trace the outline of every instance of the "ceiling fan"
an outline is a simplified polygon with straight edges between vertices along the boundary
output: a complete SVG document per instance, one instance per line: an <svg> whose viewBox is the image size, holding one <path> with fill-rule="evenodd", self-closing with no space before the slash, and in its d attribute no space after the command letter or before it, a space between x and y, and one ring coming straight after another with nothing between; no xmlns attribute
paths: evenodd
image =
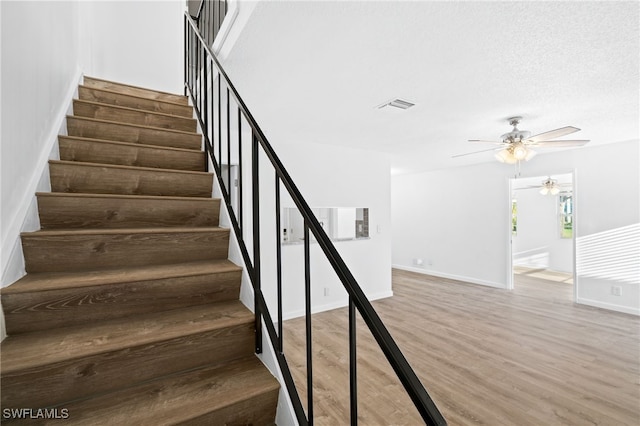
<svg viewBox="0 0 640 426"><path fill-rule="evenodd" d="M568 135L581 130L575 127L568 126L531 136L531 132L520 130L517 127L523 117L516 116L508 119L509 124L513 126L513 130L500 136L501 141L469 140L469 142L476 143L491 143L499 147L485 150L462 154L454 155L452 158L464 156L489 151L499 151L494 155L498 161L509 164L515 164L521 161L528 161L536 155L536 152L531 149L532 147L549 148L582 146L589 142L589 140L552 140L552 139Z"/></svg>
<svg viewBox="0 0 640 426"><path fill-rule="evenodd" d="M540 183L542 184L534 185L523 186L513 189L516 190L530 189L534 188L539 189L540 194L545 195L557 195L561 193L570 193L572 190L572 183L559 183L557 179L552 179L549 175L545 180Z"/></svg>

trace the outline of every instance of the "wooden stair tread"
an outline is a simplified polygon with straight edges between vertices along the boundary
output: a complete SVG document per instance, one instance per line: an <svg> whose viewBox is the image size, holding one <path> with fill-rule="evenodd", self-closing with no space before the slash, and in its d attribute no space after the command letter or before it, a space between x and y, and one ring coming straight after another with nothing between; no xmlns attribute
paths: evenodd
<svg viewBox="0 0 640 426"><path fill-rule="evenodd" d="M97 143L111 144L121 146L127 146L139 148L147 148L160 150L164 150L169 153L173 152L180 153L201 153L204 151L185 148L174 147L168 146L152 145L140 143L135 143L103 139L85 137L61 135L57 138L78 141L85 141Z"/></svg>
<svg viewBox="0 0 640 426"><path fill-rule="evenodd" d="M166 147L159 145L151 145L140 143L135 143L76 137L62 137L58 137L60 156L61 160L103 164L108 164L178 170L205 171L205 162L206 156L205 152L188 149Z"/></svg>
<svg viewBox="0 0 640 426"><path fill-rule="evenodd" d="M68 115L67 118L69 120L77 120L86 121L104 124L109 124L132 127L151 130L164 132L185 135L202 137L199 133L195 132L186 131L149 126L128 123L116 121L105 120L79 116L72 115Z"/></svg>
<svg viewBox="0 0 640 426"><path fill-rule="evenodd" d="M133 93L138 93L138 96L150 99L157 99L149 96L157 96L157 95L169 97L176 103L186 105L188 104L188 97L184 95L180 95L164 91L157 90L138 86L124 83L116 82L96 77L84 76L84 85L90 87L109 88L119 93L123 93L128 90Z"/></svg>
<svg viewBox="0 0 640 426"><path fill-rule="evenodd" d="M206 233L215 232L228 233L230 229L218 227L154 227L152 228L137 228L107 229L98 228L90 229L67 229L45 230L40 230L28 232L22 232L20 236L27 236L54 237L70 235L122 235L145 234L153 234L160 233L164 234L195 233Z"/></svg>
<svg viewBox="0 0 640 426"><path fill-rule="evenodd" d="M150 344L199 333L254 322L253 314L239 301L230 301L122 318L77 326L32 332L8 337L1 343L2 355L2 374L7 375L23 370L37 368L42 366L122 349Z"/></svg>
<svg viewBox="0 0 640 426"><path fill-rule="evenodd" d="M49 160L49 164L56 164L74 166L81 166L116 169L131 170L135 170L152 172L173 173L206 176L205 175L213 176L213 173L196 171L184 170L169 169L149 167L132 166L112 164L94 163L76 161L58 160Z"/></svg>
<svg viewBox="0 0 640 426"><path fill-rule="evenodd" d="M158 127L126 123L116 121L104 120L74 116L66 116L67 135L102 139L106 139L134 143L141 143L153 145L170 146L185 148L202 151L202 135L197 132L176 130Z"/></svg>
<svg viewBox="0 0 640 426"><path fill-rule="evenodd" d="M120 194L135 195L170 196L211 198L213 186L213 173L184 170L167 169L159 167L146 167L59 160L49 160L49 172L52 192L81 193Z"/></svg>
<svg viewBox="0 0 640 426"><path fill-rule="evenodd" d="M93 271L36 273L26 275L13 284L0 290L1 295L8 295L68 288L80 288L94 286L108 285L134 281L147 281L168 278L201 275L235 271L241 271L242 268L225 259L219 259L175 264L133 267Z"/></svg>
<svg viewBox="0 0 640 426"><path fill-rule="evenodd" d="M41 229L45 230L56 229L109 228L174 227L196 227L219 226L220 199L205 197L144 196L117 194L105 194L62 192L36 193Z"/></svg>
<svg viewBox="0 0 640 426"><path fill-rule="evenodd" d="M132 95L95 87L80 85L78 87L78 95L81 100L90 100L113 105L126 106L142 110L156 112L162 112L170 114L189 118L193 118L193 109L191 105L165 101L160 99L153 99Z"/></svg>
<svg viewBox="0 0 640 426"><path fill-rule="evenodd" d="M265 394L270 394L271 405L268 415L272 420L275 415L275 403L280 385L256 356L252 356L217 367L206 367L172 375L119 391L109 393L93 398L65 405L73 415L64 422L71 424L112 425L133 424L175 424L192 421L227 407L233 408L240 401L251 400ZM209 420L206 424L225 424L221 418L216 421ZM260 403L250 403L250 407L260 406ZM245 424L246 420L237 423Z"/></svg>
<svg viewBox="0 0 640 426"><path fill-rule="evenodd" d="M220 198L207 198L191 197L169 196L139 195L115 194L82 193L43 192L38 192L35 194L39 197L52 197L87 198L85 199L94 198L121 199L159 200L174 201L202 202L207 203L213 200L220 201Z"/></svg>
<svg viewBox="0 0 640 426"><path fill-rule="evenodd" d="M194 122L198 122L195 118L178 115L164 112L152 111L131 107L111 104L89 100L81 99L74 99L73 102L74 102L117 109L132 111L148 114L150 114L167 117L168 118L175 118Z"/></svg>
<svg viewBox="0 0 640 426"><path fill-rule="evenodd" d="M141 125L169 129L192 132L197 131L197 121L193 118L176 115L172 115L128 107L80 99L73 99L73 115L77 117L84 117L124 123Z"/></svg>

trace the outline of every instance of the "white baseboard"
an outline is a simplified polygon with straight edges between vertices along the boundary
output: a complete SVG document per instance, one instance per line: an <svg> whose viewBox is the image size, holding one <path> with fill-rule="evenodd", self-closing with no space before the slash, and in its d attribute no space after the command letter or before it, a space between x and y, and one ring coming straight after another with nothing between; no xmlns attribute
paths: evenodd
<svg viewBox="0 0 640 426"><path fill-rule="evenodd" d="M614 311L640 316L640 309L631 307L613 304L599 301L590 299L583 298L577 297L576 303L595 307Z"/></svg>
<svg viewBox="0 0 640 426"><path fill-rule="evenodd" d="M430 270L397 264L393 264L392 268L428 275L460 281L491 287L507 289L506 284L469 277Z"/></svg>
<svg viewBox="0 0 640 426"><path fill-rule="evenodd" d="M20 233L39 229L39 220L35 193L39 191L50 192L50 185L48 169L48 159L59 159L57 144L59 134L66 134L66 116L72 108L72 102L82 78L81 70L77 69L69 84L43 143L41 151L21 201L17 204L12 217L4 220L8 220L10 224L8 228L6 237L2 241L1 249L2 257L0 266L2 271L0 287L4 287L14 282L25 274L25 268L20 239Z"/></svg>
<svg viewBox="0 0 640 426"><path fill-rule="evenodd" d="M348 298L347 298L336 301L327 304L314 306L311 311L313 314L327 311L344 307L348 306ZM296 311L283 312L283 321L304 316L305 314L305 310L294 310ZM390 297L394 296L392 290L381 292L370 295L368 295L368 299L371 301Z"/></svg>

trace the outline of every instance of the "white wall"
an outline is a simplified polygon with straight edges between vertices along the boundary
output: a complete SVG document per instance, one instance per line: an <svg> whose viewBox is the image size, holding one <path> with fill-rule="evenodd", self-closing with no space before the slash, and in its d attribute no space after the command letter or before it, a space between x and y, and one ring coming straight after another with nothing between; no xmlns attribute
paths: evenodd
<svg viewBox="0 0 640 426"><path fill-rule="evenodd" d="M1 228L2 246L1 262L2 270L2 285L8 285L24 273L18 236L20 231L37 229L39 225L35 211L35 190L49 191L47 159L57 157L56 135L66 132L64 120L65 115L71 112L70 105L82 73L94 76L178 93L182 91L182 11L185 3L178 0L168 1L121 2L1 2L2 14L2 138L1 150L2 184Z"/></svg>
<svg viewBox="0 0 640 426"><path fill-rule="evenodd" d="M517 235L512 236L513 264L534 268L543 268L562 272L573 273L573 240L569 238L561 238L559 220L559 201L558 196L548 195L541 195L538 188L529 188L512 191L517 202ZM541 183L546 177L540 177Z"/></svg>
<svg viewBox="0 0 640 426"><path fill-rule="evenodd" d="M112 80L174 93L183 93L183 13L186 2L179 0L161 0L159 1L122 1L86 2L83 6L83 35L89 54L86 58L85 71L86 75Z"/></svg>
<svg viewBox="0 0 640 426"><path fill-rule="evenodd" d="M282 161L311 207L369 207L370 239L333 242L365 293L371 300L391 296L391 246L390 189L390 163L386 154L313 143L296 143L292 144L279 144L276 149ZM261 200L265 213L261 215L262 236L261 234L263 290L274 315L276 311L275 228L275 215L268 212L275 212L273 170L264 166L261 175ZM316 312L343 306L348 303L348 295L315 242L310 245L311 261L312 310ZM283 272L283 310L285 319L302 315L304 311L304 259L303 244L282 246ZM286 190L281 188L282 207L294 207L292 200L286 196ZM261 158L261 164L267 164L266 158Z"/></svg>
<svg viewBox="0 0 640 426"><path fill-rule="evenodd" d="M398 267L499 287L507 287L509 268L510 197L508 191L508 179L513 176L514 168L496 162L452 169L392 177L393 264ZM640 313L640 257L632 254L640 252L638 239L630 240L634 228L640 221L640 198L639 145L637 140L541 155L522 165L522 176L542 176L575 171L576 234L578 273L577 289L579 302L636 314ZM625 260L621 268L627 271L623 279L606 268L585 268L594 264L592 258L607 263L610 258ZM614 239L613 245L609 247L588 242L598 237ZM614 238L615 232L622 229L619 234L628 238L626 246ZM621 286L621 296L611 295L611 285ZM412 264L413 258L425 259L423 268ZM587 256L586 246L591 250Z"/></svg>
<svg viewBox="0 0 640 426"><path fill-rule="evenodd" d="M20 275L21 251L17 235L27 220L26 230L38 229L38 218L28 211L35 210L35 190L49 190L46 163L55 145L56 135L63 130L64 117L68 110L71 97L80 77L81 68L79 34L79 5L75 2L1 2L2 14L2 94L1 169L1 181L2 197L0 230L2 243L2 286L7 285ZM8 270L10 258L14 259L13 267Z"/></svg>

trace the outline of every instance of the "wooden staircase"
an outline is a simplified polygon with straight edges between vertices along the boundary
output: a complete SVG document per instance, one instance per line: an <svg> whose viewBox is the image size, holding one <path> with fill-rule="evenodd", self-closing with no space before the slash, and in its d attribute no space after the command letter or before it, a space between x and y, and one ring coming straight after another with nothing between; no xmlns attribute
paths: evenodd
<svg viewBox="0 0 640 426"><path fill-rule="evenodd" d="M74 105L74 115L67 118L68 136L59 136L60 161L50 161L51 193L37 193L41 230L21 234L27 275L1 292L8 336L1 344L1 400L3 409L52 408L68 410L65 424L112 425L211 424L274 424L279 384L253 353L254 337L253 314L238 301L242 269L227 260L229 231L218 226L220 200L211 198L213 177L205 171L205 158L188 98L86 77ZM26 423L48 423L41 418ZM3 422L24 422L3 417Z"/></svg>

